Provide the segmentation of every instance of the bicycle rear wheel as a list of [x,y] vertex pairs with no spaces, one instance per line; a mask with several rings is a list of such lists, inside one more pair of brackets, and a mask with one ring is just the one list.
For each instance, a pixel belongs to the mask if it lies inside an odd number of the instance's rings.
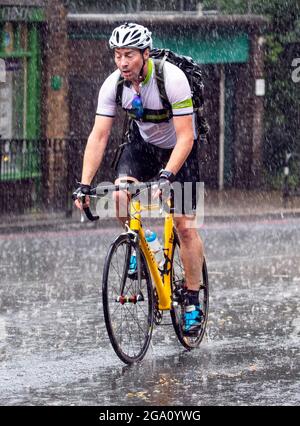
[[184,270],[180,256],[179,249],[180,251],[180,242],[175,230],[174,233],[174,238],[172,270],[172,308],[170,312],[173,326],[179,341],[185,348],[190,350],[196,347],[198,347],[202,340],[205,332],[208,317],[209,299],[209,286],[207,268],[205,259],[204,259],[202,271],[202,278],[201,280],[202,284],[199,293],[199,300],[203,314],[201,326],[196,336],[191,337],[183,335],[183,318],[185,298],[185,279]]
[[106,258],[103,273],[103,284],[102,288],[103,306],[105,322],[109,338],[114,349],[119,358],[124,362],[128,364],[141,360],[145,356],[152,336],[153,320],[153,291],[151,277],[143,254],[140,250],[140,261],[136,267],[141,270],[141,274],[135,273],[131,275],[128,274],[130,258],[134,248],[137,252],[139,250],[127,234],[121,234],[111,245]]

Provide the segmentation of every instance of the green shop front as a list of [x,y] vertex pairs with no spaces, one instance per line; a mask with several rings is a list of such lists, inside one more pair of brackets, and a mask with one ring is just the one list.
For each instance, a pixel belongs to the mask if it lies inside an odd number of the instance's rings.
[[44,11],[41,7],[21,6],[4,6],[0,4],[0,58],[2,74],[0,81],[0,149],[1,156],[0,171],[0,182],[14,182],[27,180],[38,179],[40,172],[40,160],[32,141],[40,137],[41,121],[41,27],[44,20]]

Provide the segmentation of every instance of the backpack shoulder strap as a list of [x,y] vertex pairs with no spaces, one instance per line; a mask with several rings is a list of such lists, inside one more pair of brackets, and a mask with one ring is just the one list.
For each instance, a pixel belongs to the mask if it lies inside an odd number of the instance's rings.
[[166,55],[161,59],[153,59],[154,61],[156,78],[159,92],[162,103],[164,108],[171,110],[171,105],[168,99],[167,94],[165,89],[164,74],[163,69],[164,63],[167,59],[167,55]]
[[121,75],[120,76],[117,83],[116,94],[116,103],[118,106],[122,106],[122,98],[124,83],[124,77],[123,79]]
[[120,74],[120,76],[117,83],[116,94],[116,103],[117,105],[122,107],[122,97],[124,85],[130,85],[129,81],[128,83]]

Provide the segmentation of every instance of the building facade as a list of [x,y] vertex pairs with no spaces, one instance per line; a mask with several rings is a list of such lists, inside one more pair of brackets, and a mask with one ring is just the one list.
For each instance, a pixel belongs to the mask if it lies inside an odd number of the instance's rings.
[[[5,79],[0,75],[0,131],[1,157],[0,180],[10,182],[15,179],[26,180],[26,171],[18,174],[17,156],[10,155],[14,140],[23,140],[23,152],[30,140],[47,140],[48,147],[42,161],[37,158],[28,162],[29,189],[34,176],[41,177],[41,168],[47,166],[47,178],[41,182],[47,189],[47,198],[53,201],[60,177],[70,165],[66,163],[68,147],[63,141],[60,146],[61,156],[53,157],[51,139],[87,138],[93,124],[99,88],[107,75],[115,69],[113,58],[108,46],[108,40],[113,28],[125,21],[134,21],[145,25],[153,32],[154,47],[164,47],[192,57],[203,66],[206,100],[205,113],[212,128],[210,142],[200,147],[199,158],[201,177],[208,186],[221,189],[225,187],[255,188],[261,184],[264,91],[263,66],[263,32],[268,24],[264,18],[255,16],[221,16],[217,14],[203,14],[197,7],[197,2],[169,2],[176,10],[155,12],[155,2],[119,2],[112,13],[111,2],[101,2],[102,12],[98,14],[93,1],[83,3],[58,0],[0,0],[0,72],[4,67]],[[113,179],[113,172],[110,168],[111,155],[121,136],[123,116],[121,112],[115,126],[101,175],[101,179]],[[14,178],[7,171],[7,164],[14,161]],[[82,10],[77,4],[86,5]]]
[[[130,21],[135,21],[145,25],[153,32],[154,47],[163,47],[171,49],[180,54],[189,56],[202,65],[205,85],[205,113],[212,129],[210,143],[200,147],[199,160],[201,177],[210,187],[219,188],[228,187],[255,188],[261,184],[263,129],[263,114],[264,96],[263,52],[264,40],[261,34],[267,24],[264,18],[252,16],[231,17],[231,16],[179,15],[154,16],[141,13],[125,17]],[[114,27],[124,22],[124,15],[68,14],[68,28],[70,63],[69,75],[70,91],[70,127],[74,134],[87,136],[92,126],[98,90],[105,77],[115,69],[112,55],[108,47],[108,39]],[[113,138],[121,137],[118,132]],[[122,128],[121,123],[116,128]]]

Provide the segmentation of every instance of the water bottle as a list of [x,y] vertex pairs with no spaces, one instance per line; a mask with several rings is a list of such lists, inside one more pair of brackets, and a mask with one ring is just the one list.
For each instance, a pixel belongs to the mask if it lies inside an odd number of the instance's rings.
[[146,240],[149,246],[151,251],[155,257],[156,260],[159,267],[160,268],[162,269],[164,264],[164,254],[163,249],[155,232],[148,229],[148,230],[145,231],[145,234]]

